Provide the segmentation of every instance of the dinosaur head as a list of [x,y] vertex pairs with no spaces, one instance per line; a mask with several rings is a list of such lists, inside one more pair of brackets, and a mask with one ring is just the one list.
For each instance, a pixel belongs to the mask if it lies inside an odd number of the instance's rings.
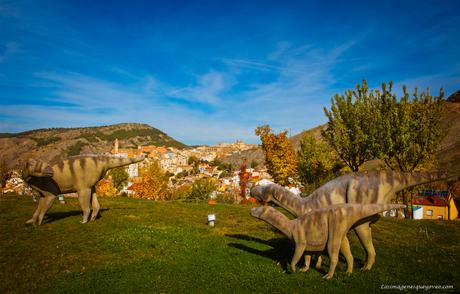
[[25,181],[26,180],[32,176],[39,177],[51,177],[54,175],[52,167],[50,165],[39,160],[29,159],[26,163],[24,168],[23,169],[22,177]]
[[268,189],[266,188],[270,186],[261,186],[259,185],[252,188],[250,193],[252,197],[253,197],[262,203],[267,203],[271,201],[272,199],[271,191]]
[[267,211],[268,207],[269,206],[258,206],[260,207],[255,207],[251,208],[251,216],[252,216],[256,218],[261,218],[262,215]]

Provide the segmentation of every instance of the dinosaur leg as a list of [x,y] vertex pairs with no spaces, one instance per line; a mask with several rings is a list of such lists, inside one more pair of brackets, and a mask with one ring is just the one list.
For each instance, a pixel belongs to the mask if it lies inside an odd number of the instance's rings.
[[302,267],[300,271],[303,272],[309,271],[308,270],[310,266],[311,259],[311,255],[305,255],[305,263],[304,267]]
[[295,252],[290,264],[292,272],[296,272],[296,265],[299,261],[303,254],[305,250],[305,245],[296,244]]
[[80,222],[83,224],[87,223],[90,215],[91,209],[90,210],[91,198],[91,189],[87,188],[89,189],[82,189],[78,191],[78,197],[83,213],[83,220]]
[[347,269],[346,273],[351,274],[353,270],[353,257],[351,253],[349,242],[349,241],[346,235],[345,235],[342,241],[340,249],[341,252],[344,256],[346,260],[347,264]]
[[320,269],[321,268],[322,260],[322,256],[320,255],[319,254],[316,265],[315,266],[316,269]]
[[337,266],[339,254],[339,250],[341,245],[340,243],[341,239],[336,237],[332,237],[328,242],[328,253],[330,261],[330,266],[329,270],[327,274],[322,277],[326,279],[330,279],[334,276],[336,266]]
[[95,221],[97,217],[98,213],[100,209],[100,205],[97,198],[96,192],[94,186],[92,189],[92,206],[91,221]]
[[40,210],[37,221],[38,225],[42,225],[41,224],[46,213],[51,207],[53,203],[55,198],[56,198],[55,195],[54,195],[50,193],[44,193],[45,196],[42,198],[41,197],[41,201],[43,199],[42,204],[40,208]]
[[41,193],[39,193],[39,199],[37,207],[33,215],[34,216],[25,223],[30,224],[34,224],[34,225],[38,223],[38,217],[40,213],[41,209],[41,208],[43,205],[44,199],[44,195]]
[[367,260],[365,264],[361,269],[362,270],[370,270],[375,262],[375,258],[376,254],[374,246],[373,246],[371,230],[369,223],[365,223],[356,227],[355,226],[355,231],[357,234],[362,244],[366,251],[367,255]]

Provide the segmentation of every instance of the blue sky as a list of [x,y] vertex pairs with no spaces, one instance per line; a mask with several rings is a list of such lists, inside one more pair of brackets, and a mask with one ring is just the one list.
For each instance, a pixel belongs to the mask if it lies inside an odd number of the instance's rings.
[[0,132],[15,132],[38,128],[95,126],[124,122],[148,123],[187,144],[213,144],[241,139],[247,142],[259,143],[253,131],[257,125],[268,124],[276,131],[287,130],[294,134],[326,122],[323,107],[329,107],[332,95],[353,87],[365,78],[372,87],[377,87],[384,81],[393,80],[399,89],[403,83],[411,87],[430,88],[434,94],[443,86],[447,96],[460,88],[460,1],[317,1],[112,1],[0,1]]

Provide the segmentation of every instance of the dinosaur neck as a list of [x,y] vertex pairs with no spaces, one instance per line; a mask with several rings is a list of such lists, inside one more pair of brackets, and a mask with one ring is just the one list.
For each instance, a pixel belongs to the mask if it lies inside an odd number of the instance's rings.
[[292,232],[293,222],[288,219],[285,215],[275,209],[270,207],[270,208],[265,211],[259,218],[270,224],[279,230],[290,239],[292,239]]
[[302,201],[303,199],[299,197],[298,197],[291,192],[284,188],[280,186],[273,186],[272,189],[273,202],[287,210],[292,214],[296,216],[298,216],[302,214],[302,206],[304,205]]
[[449,177],[439,172],[427,172],[407,173],[400,173],[394,173],[393,178],[394,176],[394,185],[393,183],[394,188],[393,189],[395,193],[400,191],[414,186],[428,183],[446,179]]
[[109,159],[107,163],[107,168],[109,169],[123,166],[138,162],[142,161],[144,159],[142,158],[118,158],[114,157]]

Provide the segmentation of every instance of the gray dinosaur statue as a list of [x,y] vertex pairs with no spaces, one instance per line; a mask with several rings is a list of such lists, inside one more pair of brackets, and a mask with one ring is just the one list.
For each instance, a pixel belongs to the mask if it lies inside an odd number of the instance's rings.
[[[386,210],[402,208],[406,205],[396,204],[339,204],[323,208],[315,209],[293,220],[289,220],[286,216],[274,208],[266,205],[251,209],[251,215],[272,225],[278,229],[290,239],[295,242],[295,251],[290,266],[294,273],[296,270],[296,265],[305,251],[317,253],[327,250],[330,260],[330,267],[328,272],[323,278],[329,279],[333,277],[338,262],[339,248],[344,255],[347,262],[347,273],[351,274],[353,269],[353,257],[350,251],[346,234],[355,223],[360,220]],[[343,243],[345,243],[349,250],[343,250]]]
[[50,164],[40,161],[31,159],[26,163],[22,176],[29,186],[40,194],[38,206],[32,218],[26,222],[41,225],[44,216],[51,206],[56,196],[60,194],[77,192],[79,201],[83,212],[83,219],[81,223],[87,223],[91,212],[91,203],[92,207],[91,221],[95,220],[99,211],[100,207],[95,190],[96,183],[103,178],[106,172],[110,169],[123,166],[142,161],[145,157],[131,158],[121,158],[109,156],[98,155],[74,156]]
[[[264,203],[272,202],[284,208],[296,216],[301,216],[315,209],[325,207],[336,204],[351,203],[368,204],[388,204],[391,200],[395,198],[396,193],[407,188],[418,185],[448,178],[445,174],[437,172],[430,172],[408,173],[389,171],[375,171],[371,172],[356,172],[347,174],[339,177],[328,182],[314,191],[307,197],[301,198],[280,186],[275,184],[254,187],[251,191],[251,195],[261,202]],[[372,217],[368,220],[363,220],[359,223],[355,225],[354,229],[367,253],[367,261],[361,270],[370,270],[374,264],[376,255],[372,240],[370,224],[373,219]]]

